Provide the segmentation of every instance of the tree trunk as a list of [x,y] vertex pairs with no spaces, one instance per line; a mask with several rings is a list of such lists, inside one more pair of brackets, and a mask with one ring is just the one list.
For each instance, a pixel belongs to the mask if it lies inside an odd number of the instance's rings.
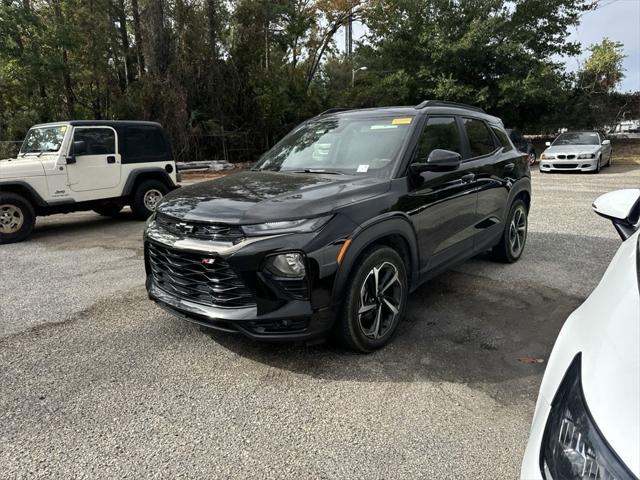
[[131,0],[132,14],[133,20],[134,36],[136,47],[137,62],[138,68],[138,73],[139,77],[143,77],[145,70],[145,60],[143,52],[142,33],[140,18],[140,13],[139,9],[138,0]]
[[[62,63],[62,73],[65,96],[65,100],[68,118],[73,119],[75,115],[75,100],[73,90],[73,86],[69,66],[68,53],[64,45],[61,49]],[[54,11],[54,15],[56,19],[56,24],[58,29],[63,28],[65,21],[62,14],[60,0],[56,0],[52,3]]]
[[119,32],[124,59],[126,83],[127,85],[133,81],[134,77],[133,64],[131,56],[129,38],[127,28],[127,22],[125,6],[125,0],[117,0],[114,6],[115,12],[115,17],[119,24]]

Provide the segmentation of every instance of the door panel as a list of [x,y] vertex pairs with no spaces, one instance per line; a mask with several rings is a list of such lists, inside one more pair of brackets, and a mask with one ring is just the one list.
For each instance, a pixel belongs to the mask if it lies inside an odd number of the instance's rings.
[[[457,170],[446,172],[435,172],[429,171],[418,174],[410,172],[407,180],[410,184],[409,193],[402,198],[398,207],[409,215],[417,232],[421,263],[420,267],[422,274],[436,268],[449,260],[470,253],[473,246],[474,225],[476,218],[476,184],[473,169],[469,164],[463,162]],[[443,149],[463,153],[463,142],[459,124],[454,116],[433,116],[428,118],[415,154],[412,161],[423,163],[434,149]]]
[[86,153],[76,156],[76,163],[67,165],[67,170],[70,187],[73,191],[81,192],[114,188],[119,185],[121,172],[121,158],[118,152],[118,139],[115,130],[109,127],[75,127],[73,141],[86,141]]

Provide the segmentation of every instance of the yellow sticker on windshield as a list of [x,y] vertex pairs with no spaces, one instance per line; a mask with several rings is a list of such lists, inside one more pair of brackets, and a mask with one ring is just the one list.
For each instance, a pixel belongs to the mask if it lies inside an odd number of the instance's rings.
[[392,121],[392,125],[407,125],[411,124],[412,120],[412,117],[403,117],[399,118],[394,118]]
[[63,126],[60,128],[61,132],[66,132],[67,127],[65,126]]

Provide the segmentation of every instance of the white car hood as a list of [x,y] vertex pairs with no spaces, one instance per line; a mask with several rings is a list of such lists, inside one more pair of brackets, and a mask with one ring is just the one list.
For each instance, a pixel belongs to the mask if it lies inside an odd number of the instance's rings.
[[28,156],[27,156],[16,159],[10,159],[0,160],[0,179],[14,179],[37,176],[42,176],[46,174],[42,163],[42,157]]
[[596,153],[600,149],[600,145],[560,145],[556,146],[551,146],[546,149],[544,153],[553,154],[569,154],[592,153]]
[[574,312],[567,333],[575,337],[577,350],[582,352],[581,378],[586,402],[597,425],[612,448],[636,476],[640,476],[640,295],[636,263],[638,232],[621,246],[597,288],[582,306]]

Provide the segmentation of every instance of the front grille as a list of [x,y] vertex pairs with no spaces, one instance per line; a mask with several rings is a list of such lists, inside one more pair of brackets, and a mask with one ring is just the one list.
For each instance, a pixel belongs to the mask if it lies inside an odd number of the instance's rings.
[[578,164],[556,164],[558,163],[554,164],[554,168],[561,169],[570,169],[577,168],[578,166]]
[[245,307],[255,305],[255,298],[239,277],[226,261],[220,257],[208,256],[201,254],[188,253],[172,249],[152,243],[148,243],[148,253],[149,263],[154,282],[161,289],[168,293],[183,299],[205,305],[225,307]]
[[555,157],[558,159],[562,159],[560,160],[568,159],[570,160],[576,158],[576,155],[574,154],[566,154],[568,155],[562,154],[560,154]]
[[164,214],[159,213],[156,217],[156,224],[161,228],[173,234],[193,238],[208,240],[230,241],[236,243],[244,238],[244,231],[238,226],[220,223],[189,222],[180,220]]

